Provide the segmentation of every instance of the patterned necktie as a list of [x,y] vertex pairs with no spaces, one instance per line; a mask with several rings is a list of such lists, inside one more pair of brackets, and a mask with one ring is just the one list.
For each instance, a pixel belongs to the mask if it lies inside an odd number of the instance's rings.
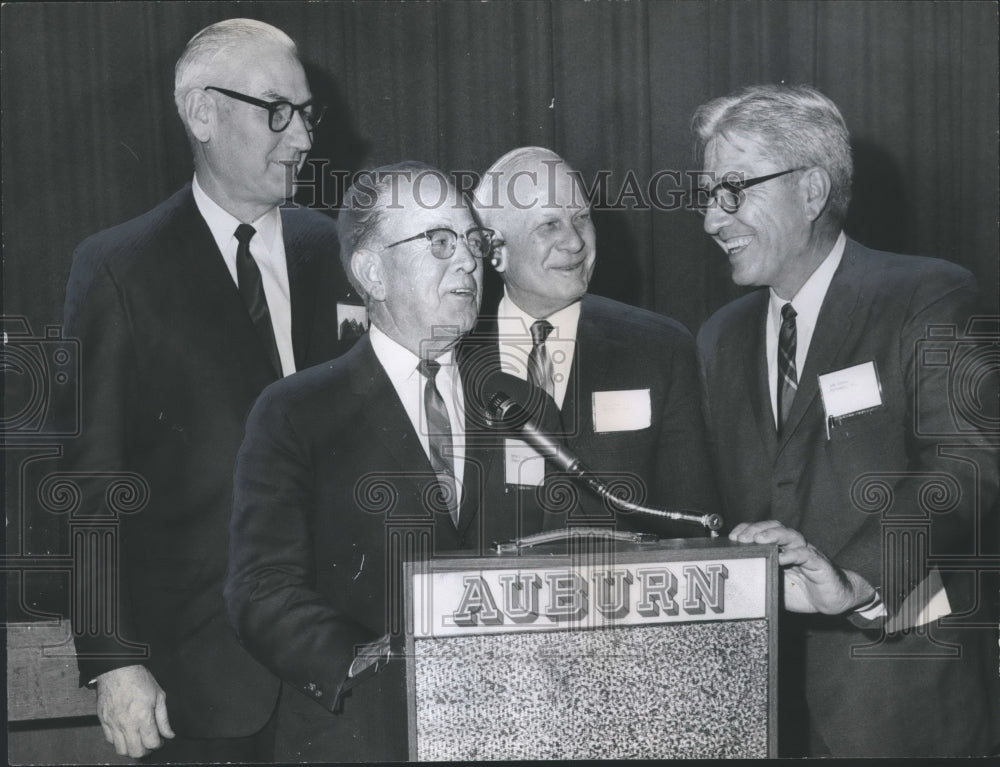
[[459,508],[454,468],[454,459],[451,424],[443,399],[436,385],[436,376],[441,366],[436,360],[422,359],[417,368],[426,380],[424,391],[424,406],[426,417],[430,459],[431,466],[437,475],[444,503],[447,507],[454,523],[458,526]]
[[528,360],[528,381],[538,387],[554,398],[555,394],[554,374],[552,362],[545,346],[545,342],[553,327],[550,323],[544,320],[538,320],[532,324],[530,329],[533,345]]
[[240,224],[235,232],[235,236],[239,244],[236,257],[236,265],[238,288],[249,314],[276,374],[280,378],[282,374],[282,368],[274,334],[260,271],[250,251],[250,241],[256,233],[255,229],[247,224]]
[[790,303],[786,303],[781,309],[782,323],[779,331],[778,346],[778,372],[777,405],[778,416],[777,429],[779,435],[787,420],[797,388],[796,355],[796,312]]

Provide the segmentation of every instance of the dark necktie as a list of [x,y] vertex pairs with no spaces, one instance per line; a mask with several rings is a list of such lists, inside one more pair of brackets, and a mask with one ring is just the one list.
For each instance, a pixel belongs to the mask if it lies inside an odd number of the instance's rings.
[[255,229],[248,224],[240,224],[235,232],[235,236],[239,244],[236,257],[236,268],[239,291],[260,339],[277,376],[282,377],[282,369],[266,298],[263,287],[261,273],[250,251],[250,241],[256,233]]
[[552,362],[545,346],[545,342],[553,327],[550,323],[544,320],[538,320],[532,324],[530,330],[533,344],[528,360],[528,380],[551,396],[555,397],[555,388]]
[[437,475],[444,502],[448,509],[454,523],[458,526],[459,508],[454,468],[454,459],[451,424],[443,399],[436,385],[436,377],[441,365],[435,360],[423,359],[418,366],[418,370],[426,379],[424,390],[424,406],[427,424],[430,461],[432,468]]
[[779,330],[778,347],[778,366],[777,409],[778,413],[777,430],[780,434],[789,414],[797,388],[796,355],[796,312],[790,303],[786,303],[781,309],[782,323]]

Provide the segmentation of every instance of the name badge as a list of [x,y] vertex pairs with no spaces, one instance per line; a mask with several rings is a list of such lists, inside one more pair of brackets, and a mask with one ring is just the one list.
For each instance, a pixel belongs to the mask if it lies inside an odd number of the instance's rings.
[[592,401],[594,429],[596,433],[640,430],[651,426],[650,389],[612,391],[594,392]]
[[366,332],[369,323],[366,306],[337,302],[337,311],[338,340],[357,339]]
[[505,442],[505,484],[525,486],[544,486],[545,466],[544,458],[531,447],[522,441],[508,438]]
[[819,376],[819,386],[826,417],[827,438],[830,436],[830,427],[839,419],[869,411],[883,405],[881,387],[876,366],[873,360],[862,364],[824,374]]

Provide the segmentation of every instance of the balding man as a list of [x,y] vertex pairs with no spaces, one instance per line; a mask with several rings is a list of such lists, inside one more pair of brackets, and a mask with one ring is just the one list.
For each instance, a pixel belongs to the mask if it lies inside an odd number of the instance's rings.
[[[337,301],[349,295],[337,258],[337,236],[332,219],[310,210],[279,209],[310,146],[323,109],[314,102],[293,41],[283,32],[259,21],[232,19],[209,26],[191,39],[176,66],[175,101],[193,150],[194,180],[150,212],[85,240],[74,254],[64,313],[65,333],[81,339],[83,432],[67,446],[67,470],[96,476],[127,472],[141,476],[149,491],[146,507],[122,520],[118,538],[117,601],[97,622],[115,613],[117,639],[78,618],[74,627],[82,683],[96,686],[98,714],[106,737],[120,754],[141,757],[176,735],[153,759],[202,762],[268,760],[279,681],[242,650],[225,618],[222,596],[232,495],[232,472],[247,413],[260,391],[275,379],[338,355],[348,343],[337,340]],[[83,507],[97,514],[105,502],[97,484],[84,483]],[[119,639],[149,648],[145,658],[124,657]],[[108,599],[95,582],[82,584],[91,598]]]
[[[700,407],[699,383],[693,338],[687,329],[670,318],[587,293],[597,256],[590,206],[578,174],[556,153],[541,147],[524,147],[505,154],[486,171],[475,192],[476,209],[484,225],[497,231],[500,241],[490,261],[504,282],[504,294],[498,305],[484,310],[475,338],[488,343],[469,352],[487,367],[491,351],[502,370],[526,380],[551,397],[558,409],[557,427],[567,446],[591,469],[638,504],[676,510],[714,513],[717,504]],[[506,497],[515,500],[522,535],[571,524],[621,525],[628,528],[654,530],[669,537],[705,534],[700,528],[667,523],[654,516],[610,515],[602,499],[565,482],[531,450],[511,439],[507,445],[503,475]]]
[[276,757],[281,761],[337,763],[407,759],[406,684],[402,664],[391,662],[371,678],[360,672],[363,645],[403,648],[401,560],[418,560],[449,550],[477,548],[488,503],[481,477],[492,451],[482,444],[471,408],[474,398],[455,362],[454,347],[476,322],[482,290],[483,258],[488,254],[492,234],[476,225],[468,205],[439,171],[412,161],[372,170],[348,189],[340,216],[342,261],[369,311],[372,327],[350,351],[334,361],[268,386],[251,412],[235,472],[235,493],[226,599],[231,619],[246,647],[286,682],[279,707]]

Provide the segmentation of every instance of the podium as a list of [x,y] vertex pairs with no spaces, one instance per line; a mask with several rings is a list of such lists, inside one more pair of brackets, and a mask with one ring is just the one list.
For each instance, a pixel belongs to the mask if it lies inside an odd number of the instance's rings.
[[645,535],[616,538],[573,536],[568,540],[491,556],[441,558],[404,564],[409,753],[411,761],[450,761],[613,758],[748,758],[777,756],[776,708],[778,573],[776,546],[738,544],[720,539],[647,540]]

